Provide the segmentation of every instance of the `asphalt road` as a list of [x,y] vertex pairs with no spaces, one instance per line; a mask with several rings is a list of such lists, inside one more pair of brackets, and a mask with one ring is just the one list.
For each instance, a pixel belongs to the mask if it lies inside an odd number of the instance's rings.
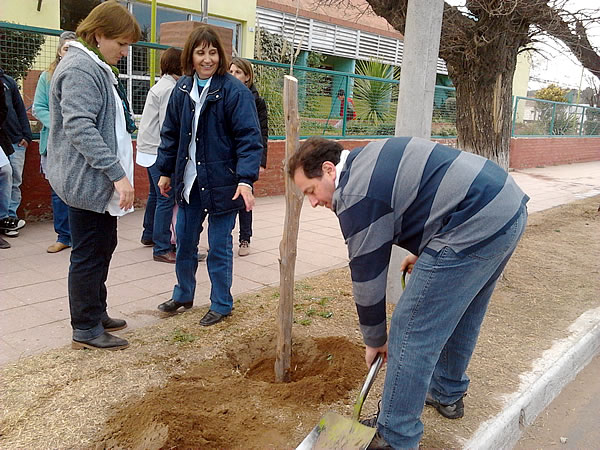
[[559,395],[537,418],[535,422],[525,431],[515,447],[516,450],[532,450],[553,448],[568,449],[580,449],[589,450],[600,449],[600,354],[595,357]]

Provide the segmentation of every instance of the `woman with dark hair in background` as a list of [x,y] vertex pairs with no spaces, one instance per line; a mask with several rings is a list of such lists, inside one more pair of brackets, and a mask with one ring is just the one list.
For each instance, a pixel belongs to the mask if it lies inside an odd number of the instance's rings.
[[198,244],[204,221],[208,217],[208,235],[209,247],[207,266],[211,283],[210,308],[199,323],[204,326],[216,324],[232,313],[233,303],[231,292],[233,264],[232,233],[238,210],[244,208],[249,212],[255,204],[251,185],[258,177],[262,146],[260,131],[254,99],[250,91],[227,72],[229,65],[221,40],[213,27],[203,24],[190,33],[183,50],[182,67],[185,75],[178,81],[169,101],[161,133],[161,142],[158,152],[157,166],[161,174],[158,184],[163,195],[167,195],[173,185],[176,189],[175,198],[179,205],[176,228],[177,241],[176,264],[177,283],[174,288],[171,299],[159,305],[158,309],[172,314],[181,307],[188,309],[192,307],[195,297]]
[[[254,76],[252,66],[247,60],[238,57],[234,57],[231,62],[229,72],[247,86],[253,94],[260,124],[263,147],[261,162],[260,173],[262,173],[266,167],[267,162],[268,140],[268,113],[265,100],[260,96],[254,84]],[[252,234],[252,211],[247,211],[241,208],[239,211],[239,247],[238,252],[239,256],[247,256],[249,253],[249,247]]]
[[136,20],[122,5],[110,0],[95,7],[77,28],[78,41],[69,42],[69,50],[55,71],[52,79],[49,103],[51,116],[48,144],[47,176],[55,192],[68,205],[72,244],[68,282],[69,300],[74,349],[85,348],[115,350],[128,347],[129,342],[107,332],[126,328],[125,320],[110,318],[107,312],[107,290],[105,285],[112,255],[117,245],[117,218],[133,210],[134,195],[133,182],[133,152],[131,135],[136,129],[124,87],[119,83],[117,64],[121,58],[127,56],[130,45],[140,39],[142,33]]
[[[68,49],[68,42],[78,39],[76,35],[73,31],[65,31],[60,35],[55,60],[50,64],[49,68],[40,75],[36,88],[33,106],[33,114],[43,125],[40,136],[39,148],[42,174],[46,175],[47,155],[47,145],[50,123],[49,94],[51,78],[59,63],[66,53]],[[71,246],[71,237],[68,219],[68,207],[51,188],[51,195],[54,229],[57,234],[57,238],[56,242],[48,247],[47,253],[57,253]]]

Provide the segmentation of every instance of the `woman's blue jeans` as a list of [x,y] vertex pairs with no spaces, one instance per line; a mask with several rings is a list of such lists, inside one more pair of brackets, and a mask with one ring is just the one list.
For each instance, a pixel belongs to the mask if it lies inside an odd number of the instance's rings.
[[147,240],[151,240],[154,242],[153,255],[161,255],[171,251],[171,231],[170,226],[172,221],[173,209],[175,204],[174,197],[175,188],[170,190],[167,197],[162,196],[158,187],[158,182],[161,175],[155,164],[147,169],[149,184],[149,193],[143,220],[143,228],[142,239]]
[[527,211],[523,205],[522,213],[506,232],[476,251],[466,256],[459,256],[447,246],[434,256],[423,252],[418,259],[405,290],[395,309],[390,323],[388,343],[388,358],[381,412],[378,419],[378,428],[387,442],[394,448],[417,448],[423,432],[423,425],[420,418],[428,391],[441,404],[452,404],[461,398],[467,390],[469,381],[466,370],[475,347],[481,326],[489,301],[498,279],[515,249],[526,225]]
[[215,214],[209,214],[201,207],[195,184],[190,197],[190,204],[184,203],[180,205],[177,217],[176,231],[177,239],[176,268],[177,284],[174,288],[172,298],[179,303],[193,302],[195,295],[198,245],[205,218],[208,214],[208,237],[209,250],[207,258],[207,267],[211,283],[211,291],[210,295],[211,305],[210,309],[221,314],[227,315],[231,312],[233,305],[233,300],[231,292],[233,265],[233,254],[232,233],[237,215],[237,211]]
[[57,234],[57,242],[59,242],[69,246],[71,245],[71,237],[68,212],[69,208],[55,192],[51,187],[51,194],[54,229]]

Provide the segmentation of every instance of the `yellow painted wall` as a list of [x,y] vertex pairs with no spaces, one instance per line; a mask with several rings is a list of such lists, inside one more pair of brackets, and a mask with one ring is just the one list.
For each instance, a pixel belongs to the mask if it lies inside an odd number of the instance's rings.
[[55,29],[60,29],[60,0],[42,0],[41,11],[37,11],[38,0],[0,0],[0,20],[10,22],[33,26]]
[[[241,33],[242,45],[241,49],[242,57],[250,58],[254,58],[254,33],[256,10],[256,0],[208,0],[209,9],[208,7],[209,16],[237,21],[242,24],[242,31]],[[200,14],[200,9],[203,3],[202,0],[160,0],[156,2],[158,6],[179,8],[187,11],[191,13]],[[151,1],[142,1],[145,3],[151,4]]]
[[[41,11],[37,11],[38,0],[0,0],[0,20],[33,26],[55,29],[60,29],[60,0],[42,0],[42,6]],[[253,58],[254,54],[254,30],[255,25],[256,7],[256,0],[209,0],[209,15],[218,18],[233,20],[242,23],[241,39],[242,43],[242,57]],[[164,0],[156,2],[158,6],[171,7],[185,10],[193,14],[199,14],[203,0]],[[151,1],[143,1],[139,2],[151,4]]]
[[[527,52],[523,52],[518,55],[517,63],[513,79],[512,93],[514,98],[518,96],[523,97],[527,96],[528,85],[531,66],[531,55]],[[517,122],[522,122],[524,115],[525,102],[520,100],[517,112]],[[514,109],[514,102],[513,107]]]

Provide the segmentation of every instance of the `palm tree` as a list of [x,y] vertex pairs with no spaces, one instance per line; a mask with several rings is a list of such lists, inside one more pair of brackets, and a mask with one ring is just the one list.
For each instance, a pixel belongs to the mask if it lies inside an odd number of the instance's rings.
[[[354,82],[354,97],[357,101],[357,112],[360,119],[376,125],[388,121],[391,117],[390,108],[391,104],[392,92],[395,85],[394,83],[369,79],[356,78]],[[362,75],[370,77],[390,80],[393,79],[395,74],[394,67],[375,60],[368,61],[359,61],[356,66],[356,73]]]

